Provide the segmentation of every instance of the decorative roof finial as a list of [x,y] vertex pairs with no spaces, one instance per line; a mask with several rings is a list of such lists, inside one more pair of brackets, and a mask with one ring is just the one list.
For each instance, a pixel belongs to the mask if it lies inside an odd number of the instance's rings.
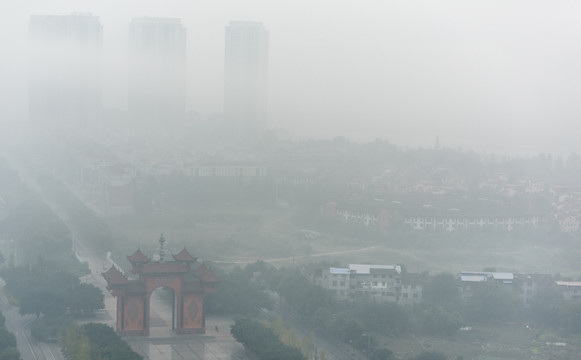
[[159,240],[160,247],[159,248],[159,262],[164,262],[165,254],[164,244],[166,240],[165,239],[163,235],[163,233],[161,233]]

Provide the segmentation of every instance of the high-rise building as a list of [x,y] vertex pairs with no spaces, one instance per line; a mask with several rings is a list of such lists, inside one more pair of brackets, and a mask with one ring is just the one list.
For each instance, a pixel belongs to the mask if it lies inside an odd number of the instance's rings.
[[142,17],[133,19],[130,24],[129,31],[129,66],[128,108],[133,123],[150,133],[164,132],[172,132],[183,118],[185,111],[186,87],[186,30],[179,19]]
[[29,115],[31,123],[42,127],[54,133],[86,132],[97,126],[102,108],[101,93],[102,51],[102,26],[98,17],[87,14],[72,14],[68,15],[31,16],[29,26],[30,34]]
[[267,116],[268,44],[268,33],[261,22],[247,22],[233,21],[226,27],[225,36],[224,92],[224,118],[226,131],[234,135],[238,141],[245,142],[259,139],[266,128]]

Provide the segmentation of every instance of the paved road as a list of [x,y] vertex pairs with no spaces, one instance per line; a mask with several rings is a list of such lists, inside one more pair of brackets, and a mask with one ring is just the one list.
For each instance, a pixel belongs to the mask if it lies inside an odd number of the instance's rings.
[[[206,318],[207,335],[176,335],[171,329],[171,306],[164,298],[168,295],[162,290],[156,290],[151,296],[151,324],[149,337],[126,337],[125,339],[136,352],[144,356],[145,360],[207,359],[212,360],[250,360],[242,345],[235,341],[228,330],[233,323],[232,319],[213,317]],[[79,260],[88,263],[91,273],[80,280],[93,284],[103,291],[105,299],[105,309],[97,313],[90,321],[99,322],[115,327],[116,301],[106,289],[106,283],[101,274],[104,268],[109,268],[112,263],[110,257],[102,258],[96,256],[90,252],[70,222],[68,215],[59,204],[44,196],[41,188],[30,172],[16,161],[12,161],[11,164],[30,188],[38,192],[41,197],[68,227],[71,232],[73,243],[73,248]],[[26,337],[26,327],[34,318],[20,316],[15,308],[7,311],[7,322],[12,326],[10,330],[16,333],[19,347],[23,360],[64,360],[61,354],[57,344],[37,344]],[[317,349],[325,349],[327,360],[351,360],[358,357],[325,341],[316,339]],[[297,323],[286,314],[286,320],[290,320],[305,337],[308,331],[301,330]]]
[[[125,339],[135,351],[143,355],[146,360],[203,359],[225,360],[229,359],[251,360],[246,354],[242,345],[236,342],[230,334],[229,327],[232,321],[227,319],[217,318],[206,318],[206,325],[209,330],[205,336],[195,335],[176,335],[171,329],[171,308],[163,299],[163,291],[156,290],[152,296],[151,313],[152,324],[149,337],[126,337]],[[36,191],[70,230],[73,242],[73,249],[80,261],[88,262],[91,273],[81,279],[83,282],[92,283],[103,291],[105,298],[105,308],[88,321],[100,322],[115,327],[116,301],[106,289],[106,283],[101,274],[104,268],[112,264],[110,258],[100,258],[91,253],[85,245],[72,224],[68,216],[61,206],[44,195],[34,176],[19,161],[8,158],[9,163],[19,174],[21,179],[32,189]],[[0,307],[7,319],[7,326],[17,337],[18,346],[23,360],[63,360],[58,344],[38,344],[31,338],[26,336],[27,332],[26,327],[34,318],[29,316],[25,317],[19,315],[16,308],[10,306],[4,296],[1,296]]]
[[17,342],[17,346],[21,354],[22,360],[64,360],[58,344],[38,344],[30,335],[28,327],[35,319],[35,315],[29,315],[23,316],[18,313],[18,308],[9,304],[4,294],[4,288],[5,282],[0,279],[0,310],[6,319],[6,328],[15,335]]

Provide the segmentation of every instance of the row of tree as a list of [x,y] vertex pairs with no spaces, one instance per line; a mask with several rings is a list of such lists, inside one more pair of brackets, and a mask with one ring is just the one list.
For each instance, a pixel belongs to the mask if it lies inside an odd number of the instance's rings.
[[237,268],[230,272],[226,273],[220,273],[218,269],[214,269],[217,273],[220,280],[218,284],[216,293],[207,295],[205,303],[205,310],[209,313],[225,315],[252,315],[256,314],[262,309],[272,309],[274,305],[274,301],[266,292],[262,291],[264,287],[252,280],[252,266],[247,266],[244,270]]
[[72,324],[63,329],[63,350],[68,359],[85,360],[99,360],[103,359],[114,360],[140,360],[144,358],[132,350],[130,346],[110,327],[106,325],[97,323],[88,323],[80,326]]
[[39,182],[43,189],[43,192],[55,202],[59,202],[69,217],[70,224],[78,231],[78,235],[84,239],[84,243],[91,248],[91,250],[99,254],[103,255],[113,250],[113,245],[111,231],[104,221],[100,218],[82,202],[75,197],[75,196],[67,187],[47,173],[43,173],[39,175]]
[[5,318],[0,312],[0,359],[5,360],[20,360],[20,354],[18,349],[15,335],[8,330],[5,325]]
[[493,323],[522,321],[570,333],[581,333],[581,304],[565,300],[562,294],[552,281],[547,281],[537,287],[535,294],[526,307],[520,294],[521,290],[521,285],[517,280],[512,286],[491,281],[475,284],[470,297],[463,299],[460,295],[457,280],[450,274],[440,274],[431,277],[424,287],[422,309],[424,314],[428,313],[435,317],[440,317],[440,321],[435,321],[425,329],[432,329],[434,333],[452,335],[465,322],[495,324]]
[[[8,216],[0,222],[0,238],[14,239],[21,259],[13,259],[9,267],[5,267],[0,271],[0,275],[6,283],[4,290],[22,314],[35,314],[38,320],[31,325],[31,333],[38,340],[61,340],[67,358],[81,360],[141,360],[141,356],[136,353],[107,325],[90,323],[80,326],[74,324],[70,315],[90,315],[95,311],[104,308],[104,296],[100,289],[91,284],[81,283],[78,277],[88,273],[88,265],[79,263],[72,250],[71,234],[60,218],[32,191],[23,184],[16,173],[0,160],[0,190],[9,206]],[[92,244],[95,249],[105,252],[111,239],[104,224],[88,209],[71,195],[68,190],[48,176],[42,176],[39,181],[48,195],[61,203],[70,216],[73,223]],[[0,316],[0,359],[13,360],[20,359],[14,335],[8,332],[4,326],[4,318]]]
[[43,202],[40,196],[26,186],[21,180],[16,172],[9,167],[7,163],[0,159],[0,192],[7,205],[6,217],[0,219],[0,239],[10,240],[12,246],[4,246],[4,255],[1,260],[8,260],[8,265],[13,266],[27,263],[31,258],[33,262],[41,253],[44,257],[46,262],[68,267],[77,271],[81,271],[82,265],[79,264],[72,251],[72,245],[70,232],[57,215],[54,214],[50,207]]
[[305,360],[305,358],[299,349],[285,344],[281,341],[278,335],[274,332],[272,328],[266,327],[262,324],[254,320],[248,319],[238,319],[231,328],[231,333],[236,340],[244,345],[245,348],[255,354],[261,360]]
[[302,338],[299,334],[290,324],[278,316],[276,319],[265,323],[265,327],[271,328],[284,344],[298,348],[306,359],[313,359],[318,355],[320,360],[325,360],[326,354],[324,350],[317,352],[314,336],[312,333],[308,336]]
[[17,302],[20,314],[34,314],[39,318],[41,314],[50,317],[62,316],[67,310],[75,314],[87,315],[97,310],[104,308],[104,297],[100,289],[91,284],[81,283],[77,275],[65,270],[55,269],[47,266],[41,257],[35,265],[27,267],[6,268],[0,271],[0,275],[6,282],[6,289]]
[[344,343],[348,343],[376,359],[388,359],[389,349],[381,348],[373,333],[395,337],[405,334],[424,334],[434,336],[452,336],[466,323],[481,323],[494,324],[508,322],[523,321],[566,331],[570,333],[581,333],[581,304],[566,302],[556,288],[540,287],[528,306],[524,306],[520,293],[520,284],[516,283],[512,286],[491,281],[477,284],[471,289],[472,295],[465,298],[461,296],[457,279],[451,274],[426,275],[421,304],[411,307],[405,307],[392,303],[377,303],[363,297],[351,302],[338,302],[333,293],[309,282],[297,269],[276,269],[260,261],[243,269],[237,268],[232,273],[221,275],[225,281],[218,286],[218,291],[208,302],[208,308],[217,313],[238,314],[257,314],[260,308],[272,308],[274,292],[281,296],[281,310],[288,312],[319,335]]

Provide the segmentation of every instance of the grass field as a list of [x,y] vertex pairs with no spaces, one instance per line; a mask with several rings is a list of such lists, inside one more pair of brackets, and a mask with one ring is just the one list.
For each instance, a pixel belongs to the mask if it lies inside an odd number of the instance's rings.
[[581,339],[569,337],[565,339],[554,333],[542,331],[538,329],[529,329],[521,324],[503,324],[494,326],[474,326],[467,330],[461,331],[452,338],[424,337],[412,335],[406,337],[390,338],[382,338],[382,344],[404,358],[411,358],[425,351],[443,352],[450,360],[460,357],[466,360],[566,360],[579,359],[581,355],[580,351]]
[[363,232],[343,231],[340,227],[329,232],[321,231],[318,235],[307,237],[301,232],[303,227],[294,210],[256,207],[232,207],[211,208],[200,208],[141,216],[131,216],[108,219],[118,245],[117,251],[130,254],[138,247],[152,255],[156,251],[158,238],[163,232],[167,240],[166,247],[171,251],[178,251],[185,246],[197,257],[223,264],[237,264],[241,265],[261,259],[278,266],[323,261],[350,263],[405,264],[408,271],[415,272],[428,271],[432,273],[447,272],[456,273],[462,270],[480,271],[485,267],[493,267],[500,271],[556,274],[577,278],[581,277],[581,267],[577,265],[581,254],[581,242],[560,239],[530,240],[521,234],[513,238],[504,234],[432,233],[403,233],[368,236]]

